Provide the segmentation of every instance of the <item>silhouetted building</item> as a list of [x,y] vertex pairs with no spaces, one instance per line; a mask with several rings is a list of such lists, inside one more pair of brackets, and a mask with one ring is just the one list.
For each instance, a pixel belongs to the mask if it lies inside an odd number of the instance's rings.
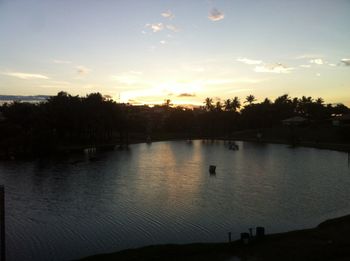
[[292,126],[297,126],[302,125],[306,123],[307,119],[304,118],[300,116],[294,116],[296,117],[287,118],[289,119],[282,120],[283,125]]
[[350,126],[350,114],[342,114],[344,115],[334,117],[332,121],[333,126]]

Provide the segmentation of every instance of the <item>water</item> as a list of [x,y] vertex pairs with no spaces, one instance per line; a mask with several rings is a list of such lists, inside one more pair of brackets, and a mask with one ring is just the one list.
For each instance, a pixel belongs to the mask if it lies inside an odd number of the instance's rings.
[[[228,150],[223,142],[210,142],[194,141],[192,145],[182,141],[132,145],[129,151],[115,151],[97,155],[97,160],[89,161],[87,154],[64,159],[24,162],[0,162],[0,184],[6,185],[6,218],[7,254],[8,260],[66,260],[133,247],[163,243],[215,242],[227,240],[227,232],[231,231],[234,238],[238,238],[240,232],[247,231],[250,227],[265,226],[268,233],[313,227],[325,219],[350,214],[350,173],[346,153],[308,148],[289,148],[285,145],[267,145],[241,142],[239,151]],[[210,164],[217,165],[216,175],[209,175],[208,168]]]

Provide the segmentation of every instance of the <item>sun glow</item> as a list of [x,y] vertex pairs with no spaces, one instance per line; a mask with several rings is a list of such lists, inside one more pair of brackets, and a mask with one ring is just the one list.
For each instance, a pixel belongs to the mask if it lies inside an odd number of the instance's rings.
[[170,99],[173,103],[178,104],[185,104],[196,103],[193,98],[199,91],[203,90],[203,86],[197,82],[188,82],[172,81],[164,82],[157,84],[151,88],[146,89],[125,91],[120,94],[120,101],[125,103],[138,104],[160,104],[164,102],[164,99]]

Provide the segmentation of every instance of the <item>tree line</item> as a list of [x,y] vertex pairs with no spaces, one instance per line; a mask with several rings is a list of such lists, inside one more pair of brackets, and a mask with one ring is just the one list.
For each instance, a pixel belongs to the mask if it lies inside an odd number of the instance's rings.
[[286,94],[278,97],[273,101],[267,98],[261,102],[257,102],[254,95],[248,95],[243,102],[237,97],[226,99],[222,102],[209,97],[204,100],[202,108],[190,109],[181,106],[173,107],[170,100],[165,100],[164,104],[152,107],[146,106],[135,106],[128,104],[118,103],[99,93],[92,93],[83,97],[71,95],[65,92],[60,92],[56,95],[49,97],[46,101],[38,103],[18,102],[5,103],[0,108],[1,115],[0,124],[0,155],[44,154],[64,148],[97,146],[103,144],[116,144],[127,143],[129,138],[142,140],[149,136],[157,138],[157,136],[192,138],[208,138],[228,136],[235,131],[250,129],[269,128],[280,125],[282,120],[295,116],[301,116],[307,119],[312,124],[324,124],[334,115],[349,113],[349,108],[342,104],[326,104],[322,98],[315,99],[310,97],[293,98]]

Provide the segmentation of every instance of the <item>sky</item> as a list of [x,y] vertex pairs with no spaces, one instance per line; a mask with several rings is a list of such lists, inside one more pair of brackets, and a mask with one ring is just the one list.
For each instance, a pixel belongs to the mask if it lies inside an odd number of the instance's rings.
[[273,99],[281,95],[323,97],[327,103],[343,103],[350,107],[350,0],[144,0],[0,0],[0,95],[53,95],[63,90],[73,95],[84,95],[94,92],[112,96],[116,101],[138,104],[154,104],[169,99],[175,104],[202,104],[206,97],[223,100],[237,96],[243,99],[251,93],[260,101],[267,97]]

